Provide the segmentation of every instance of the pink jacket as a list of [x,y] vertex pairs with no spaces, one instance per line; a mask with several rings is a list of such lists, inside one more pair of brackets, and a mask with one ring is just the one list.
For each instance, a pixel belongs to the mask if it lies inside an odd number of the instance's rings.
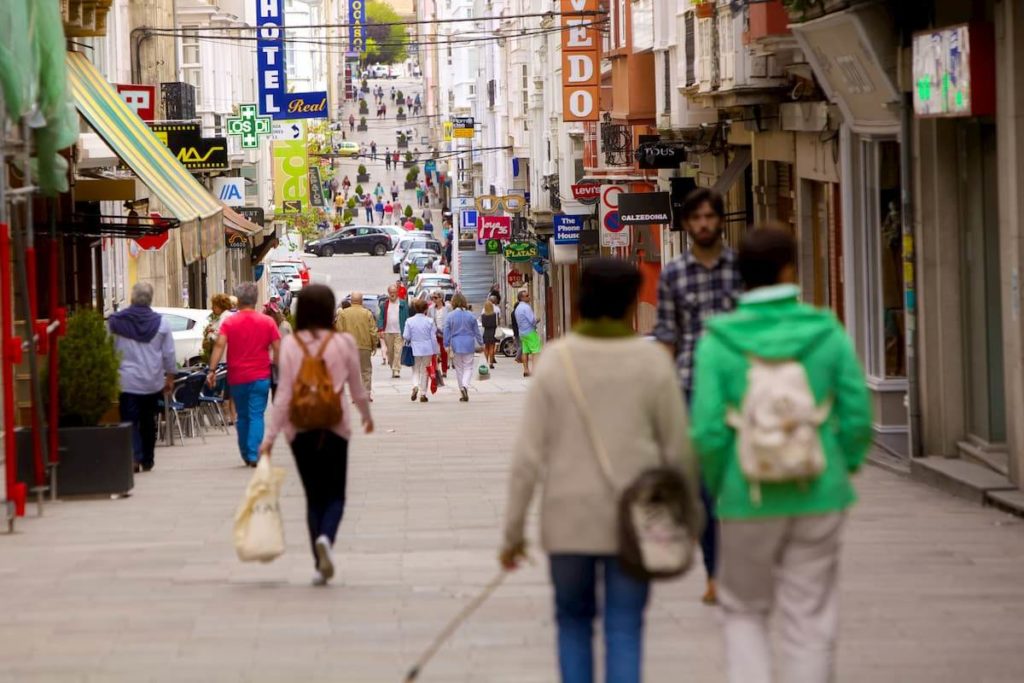
[[[346,384],[352,400],[364,420],[370,418],[369,397],[361,381],[358,349],[352,336],[346,333],[332,332],[333,338],[324,351],[323,355],[337,391],[342,392],[343,413],[341,420],[330,429],[342,438],[349,439],[351,435],[348,419],[351,406],[344,388]],[[295,438],[296,430],[289,420],[289,408],[293,385],[302,362],[303,351],[295,337],[301,335],[311,354],[316,354],[323,342],[323,330],[315,337],[308,331],[300,331],[286,337],[280,345],[278,386],[271,410],[263,445],[272,445],[280,432],[284,432],[286,439],[290,442]]]

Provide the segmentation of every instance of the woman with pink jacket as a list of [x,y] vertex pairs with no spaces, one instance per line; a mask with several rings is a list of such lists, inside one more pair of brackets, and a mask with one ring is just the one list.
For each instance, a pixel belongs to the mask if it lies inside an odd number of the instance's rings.
[[[361,381],[358,349],[351,335],[334,332],[335,296],[324,284],[307,285],[297,297],[295,332],[281,344],[279,362],[279,382],[264,440],[260,448],[260,457],[269,457],[277,435],[283,431],[291,447],[307,499],[307,521],[317,574],[313,581],[314,585],[325,585],[333,576],[334,570],[331,551],[344,510],[350,430],[347,416],[352,405],[346,399],[346,391],[360,413],[365,433],[372,433],[374,426],[369,405],[369,397]],[[336,392],[341,395],[343,408],[341,419],[329,429],[298,431],[288,418],[293,387],[305,353],[316,354],[321,351]]]

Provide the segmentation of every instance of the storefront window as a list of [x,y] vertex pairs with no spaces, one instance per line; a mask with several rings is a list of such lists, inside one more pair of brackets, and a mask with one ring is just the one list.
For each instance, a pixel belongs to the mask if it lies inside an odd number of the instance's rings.
[[905,324],[903,266],[903,245],[900,189],[900,164],[899,143],[894,140],[863,140],[861,144],[861,158],[864,187],[863,214],[865,219],[867,268],[870,274],[868,285],[870,294],[868,312],[873,321],[869,326],[868,373],[880,379],[905,378],[906,372]]

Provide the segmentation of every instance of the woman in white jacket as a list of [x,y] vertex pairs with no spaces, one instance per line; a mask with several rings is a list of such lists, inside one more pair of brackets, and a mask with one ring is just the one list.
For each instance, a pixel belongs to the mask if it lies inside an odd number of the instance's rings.
[[[694,489],[690,500],[697,500],[695,468],[688,441],[686,414],[673,363],[660,347],[637,336],[630,327],[641,276],[634,266],[618,259],[597,259],[586,266],[581,277],[580,310],[583,320],[567,337],[550,345],[542,355],[529,388],[510,477],[504,541],[499,560],[506,569],[514,569],[525,552],[524,525],[536,484],[543,486],[540,526],[541,545],[549,555],[558,630],[558,652],[562,683],[593,683],[592,632],[595,615],[604,614],[606,683],[640,683],[643,623],[649,584],[625,574],[618,559],[617,497],[602,471],[581,411],[586,410],[610,459],[617,490],[622,490],[643,471],[662,463],[677,463]],[[580,407],[572,392],[570,372],[576,372],[586,403]],[[597,594],[603,594],[603,607],[598,605]]]

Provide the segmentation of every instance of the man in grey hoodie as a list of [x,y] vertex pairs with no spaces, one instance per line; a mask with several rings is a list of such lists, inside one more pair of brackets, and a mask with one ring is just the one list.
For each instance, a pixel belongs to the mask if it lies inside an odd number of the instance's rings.
[[132,424],[133,451],[136,471],[150,471],[154,466],[158,405],[161,394],[172,391],[176,367],[172,333],[166,320],[152,309],[153,286],[142,281],[132,287],[131,306],[112,315],[107,323],[120,356],[120,389],[119,406],[121,419]]

